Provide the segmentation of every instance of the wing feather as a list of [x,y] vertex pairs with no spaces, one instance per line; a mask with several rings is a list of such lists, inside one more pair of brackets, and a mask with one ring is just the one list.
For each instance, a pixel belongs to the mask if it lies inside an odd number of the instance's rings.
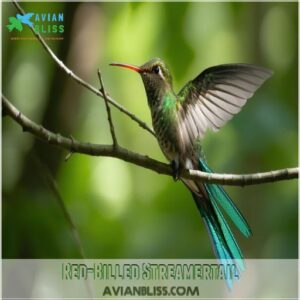
[[209,129],[216,131],[219,129],[236,114],[237,114],[246,103],[249,98],[251,98],[258,88],[272,75],[272,71],[257,66],[245,64],[230,64],[212,67],[205,70],[193,80],[188,83],[178,94],[178,107],[179,132],[181,136],[181,142],[184,143],[184,148],[191,146],[197,137],[203,138],[205,132]]
[[224,105],[225,104],[230,106],[226,106],[234,115],[235,113],[235,108],[239,108],[238,109],[236,112],[236,113],[240,111],[240,107],[244,105],[245,104],[247,100],[245,99],[241,99],[233,96],[227,93],[221,91],[215,90],[213,91],[207,91],[206,95],[208,96],[210,95],[215,98],[214,100],[222,105]]
[[211,98],[209,95],[205,97],[207,105],[214,113],[216,115],[222,120],[226,122],[227,121],[232,118],[233,114],[227,110],[222,105],[215,101],[214,100],[216,99]]
[[215,131],[219,129],[219,125],[217,123],[216,118],[212,112],[208,109],[204,101],[203,104],[200,108],[202,112],[208,120],[210,124],[211,129],[213,129]]
[[208,127],[208,123],[200,108],[200,105],[195,105],[193,112],[194,116],[194,119],[197,120],[196,123],[198,128],[199,134],[198,136],[204,136],[205,133]]

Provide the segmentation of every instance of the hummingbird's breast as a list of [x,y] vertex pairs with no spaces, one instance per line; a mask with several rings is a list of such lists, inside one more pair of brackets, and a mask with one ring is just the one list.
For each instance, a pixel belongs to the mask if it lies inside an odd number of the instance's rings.
[[162,101],[157,101],[152,104],[151,108],[151,112],[153,127],[157,137],[157,139],[161,149],[168,160],[171,161],[178,157],[179,153],[178,142],[177,130],[177,126],[178,120],[176,110],[176,97],[175,99],[170,95],[166,95]]
[[178,102],[175,94],[166,94],[159,103],[159,101],[152,102],[151,108],[151,112],[153,127],[156,134],[159,145],[166,158],[170,161],[177,161],[186,168],[191,169],[197,168],[198,155],[196,154],[200,151],[195,151],[194,143],[185,144],[182,136],[183,133],[180,126],[181,119],[177,109]]

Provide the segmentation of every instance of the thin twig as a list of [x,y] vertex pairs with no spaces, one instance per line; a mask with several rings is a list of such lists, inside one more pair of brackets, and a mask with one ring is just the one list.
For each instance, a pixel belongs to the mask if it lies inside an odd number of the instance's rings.
[[[71,147],[71,151],[65,156],[65,162],[66,162],[70,159],[73,154],[73,151]],[[72,145],[74,140],[74,139],[72,135],[69,136],[72,142]]]
[[78,231],[74,222],[68,210],[60,193],[56,182],[51,173],[49,169],[40,159],[37,155],[33,155],[33,159],[39,170],[41,170],[40,174],[44,177],[45,181],[52,192],[53,193],[58,204],[62,210],[64,216],[71,230],[73,237],[74,240],[77,246],[81,258],[86,259],[85,255]]
[[[96,88],[90,84],[85,81],[77,75],[62,62],[55,54],[42,37],[39,33],[35,32],[33,28],[29,27],[30,29],[40,42],[45,50],[48,52],[51,57],[60,68],[77,83],[85,87],[92,92],[98,96],[104,99],[104,95]],[[138,124],[141,127],[150,133],[154,136],[156,136],[154,132],[145,122],[141,120],[132,113],[109,96],[107,96],[107,101],[115,107],[120,111],[125,114]],[[13,0],[13,3],[17,9],[21,14],[25,15],[25,12],[21,6],[16,2],[18,1]]]
[[[95,156],[108,156],[118,158],[122,160],[154,171],[160,174],[172,176],[173,172],[170,165],[157,161],[147,156],[136,153],[119,146],[116,148],[111,145],[102,145],[80,142],[76,140],[56,134],[46,129],[42,126],[34,122],[20,112],[6,97],[2,95],[2,105],[7,111],[8,115],[18,123],[25,131],[29,132],[46,143],[60,147],[72,152],[85,154]],[[298,178],[299,172],[299,168],[297,167],[261,173],[236,175],[234,174],[226,174],[208,173],[197,170],[184,170],[181,174],[182,178],[195,180],[212,183],[217,183],[225,185],[230,185],[241,186],[265,183]]]
[[100,84],[100,90],[103,95],[106,108],[107,116],[110,129],[111,135],[113,142],[113,146],[116,147],[118,146],[117,138],[116,137],[114,127],[112,120],[111,113],[108,100],[107,98],[107,94],[104,88],[102,77],[100,70],[99,68],[98,71],[98,76]]
[[[48,167],[40,159],[36,153],[34,156],[32,156],[34,162],[40,171],[40,173],[44,179],[49,188],[52,192],[58,204],[61,209],[66,220],[71,230],[72,235],[75,243],[78,249],[80,257],[84,260],[86,260],[86,258],[81,240],[76,226],[69,211],[68,210],[62,197],[58,187],[56,181],[53,177]],[[93,290],[89,281],[85,281],[86,288],[89,295],[92,300],[93,298]]]

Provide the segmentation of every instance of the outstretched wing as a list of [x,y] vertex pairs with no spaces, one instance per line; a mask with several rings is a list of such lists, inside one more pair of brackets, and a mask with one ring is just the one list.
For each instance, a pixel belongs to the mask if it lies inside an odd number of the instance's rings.
[[187,83],[179,93],[178,96],[178,108],[179,131],[184,148],[192,144],[197,136],[202,139],[207,129],[211,129],[216,131],[235,115],[239,112],[246,102],[265,81],[272,75],[272,71],[257,66],[246,64],[227,64],[209,68],[205,70],[193,80]]
[[19,20],[25,20],[23,21],[27,20],[31,20],[29,19],[35,14],[33,13],[27,13],[24,15],[18,14],[16,15]]
[[29,19],[35,14],[33,13],[26,13],[24,16],[25,18]]

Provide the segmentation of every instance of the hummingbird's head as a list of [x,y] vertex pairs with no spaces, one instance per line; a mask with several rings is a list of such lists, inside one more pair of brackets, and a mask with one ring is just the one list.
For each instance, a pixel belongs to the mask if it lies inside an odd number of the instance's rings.
[[113,66],[117,66],[129,69],[139,73],[141,75],[146,91],[148,99],[149,104],[153,104],[153,102],[159,101],[162,97],[166,91],[172,90],[172,78],[170,72],[167,67],[163,60],[159,58],[154,58],[147,62],[141,66],[128,65],[128,64],[115,63],[109,64]]
[[166,65],[162,59],[158,58],[154,58],[147,62],[141,66],[140,67],[140,73],[144,83],[146,87],[146,85],[152,86],[154,88],[159,86],[163,86],[165,85],[171,87],[172,85],[172,78],[170,73]]

